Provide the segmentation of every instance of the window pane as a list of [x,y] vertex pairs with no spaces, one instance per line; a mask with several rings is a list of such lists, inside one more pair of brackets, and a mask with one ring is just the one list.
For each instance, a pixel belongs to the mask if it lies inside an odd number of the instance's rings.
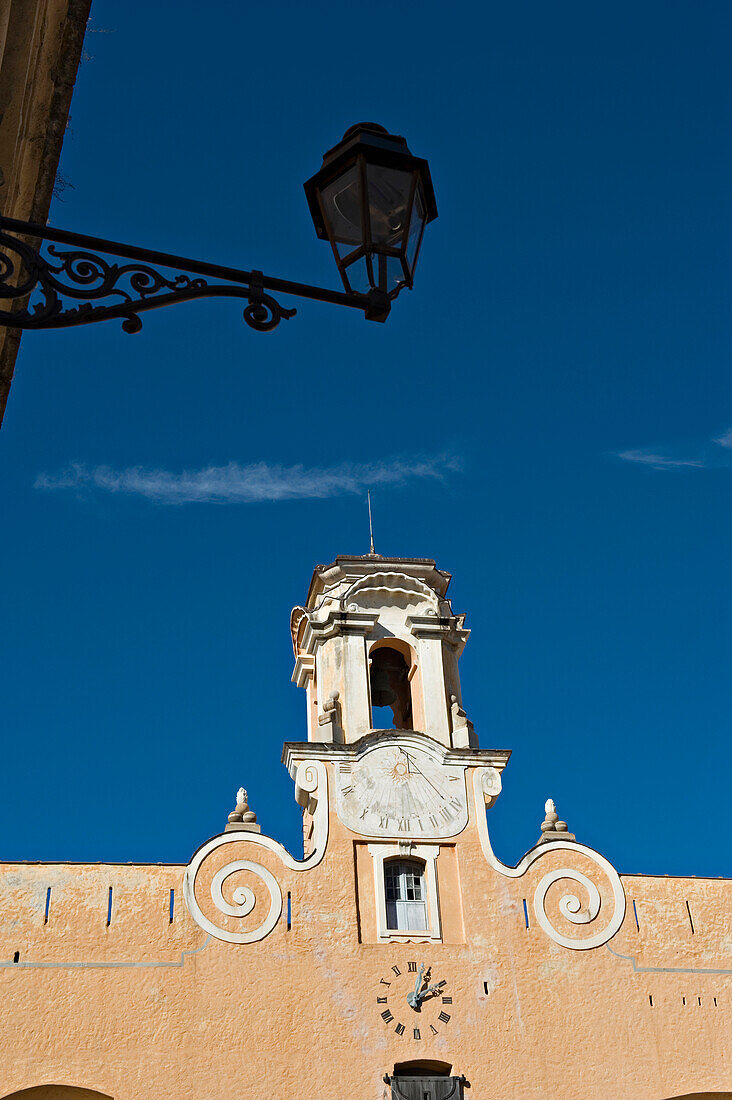
[[401,901],[395,903],[396,909],[397,923],[396,928],[405,930],[425,930],[427,927],[425,906],[423,902],[411,902]]
[[392,860],[384,864],[384,873],[387,925],[389,929],[416,931],[428,928],[424,887],[424,872],[422,864],[415,861],[404,861]]

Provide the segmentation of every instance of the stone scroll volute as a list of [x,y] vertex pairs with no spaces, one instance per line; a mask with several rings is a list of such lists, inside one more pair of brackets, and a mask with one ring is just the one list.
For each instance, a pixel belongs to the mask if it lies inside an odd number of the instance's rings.
[[586,950],[598,947],[610,940],[621,927],[625,914],[625,895],[619,875],[607,859],[589,847],[571,840],[554,840],[531,849],[514,868],[504,864],[496,857],[491,845],[485,810],[495,799],[501,788],[493,768],[476,768],[472,777],[476,817],[482,849],[487,861],[493,869],[505,877],[519,878],[525,875],[537,860],[541,860],[540,870],[544,870],[534,887],[531,905],[536,920],[547,936],[562,947],[574,950]]
[[313,815],[314,846],[306,860],[295,859],[281,844],[269,837],[252,832],[229,832],[213,837],[198,849],[185,871],[183,885],[184,898],[191,916],[202,929],[217,939],[234,944],[247,944],[262,940],[273,931],[283,912],[283,881],[292,872],[306,871],[318,865],[324,857],[328,838],[328,788],[326,767],[321,761],[292,767],[298,800],[306,799]]

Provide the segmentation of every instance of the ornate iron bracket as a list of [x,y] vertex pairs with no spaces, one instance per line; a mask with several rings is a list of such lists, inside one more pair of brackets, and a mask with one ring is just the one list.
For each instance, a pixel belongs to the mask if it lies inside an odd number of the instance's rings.
[[[242,315],[249,326],[262,333],[274,330],[282,319],[291,319],[297,310],[283,308],[267,289],[363,310],[366,319],[385,321],[390,307],[387,297],[374,290],[367,295],[342,293],[264,276],[261,271],[245,271],[12,219],[0,217],[0,299],[19,308],[0,309],[0,325],[21,329],[62,328],[119,318],[126,333],[139,332],[142,326],[141,313],[180,302],[209,297],[233,297],[248,301]],[[132,261],[127,263],[111,262],[98,253]],[[41,251],[41,241],[54,242],[45,248],[45,256]],[[56,244],[74,245],[71,250],[61,250]],[[172,273],[164,275],[161,266]]]

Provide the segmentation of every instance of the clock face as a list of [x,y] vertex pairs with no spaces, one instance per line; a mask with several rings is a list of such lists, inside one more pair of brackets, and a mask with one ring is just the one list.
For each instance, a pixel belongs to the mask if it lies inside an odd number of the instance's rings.
[[364,835],[396,835],[424,837],[448,837],[458,834],[467,825],[467,809],[463,766],[440,764],[423,750],[408,742],[408,746],[390,745],[376,746],[364,754],[358,761],[339,763],[337,767],[337,809],[340,818],[349,829]]
[[388,977],[380,980],[375,997],[377,1010],[384,1024],[399,1036],[414,1041],[420,1041],[434,1037],[444,1030],[451,1020],[453,999],[446,979],[433,974],[432,968],[423,962],[409,961],[403,971],[404,964],[392,966]]

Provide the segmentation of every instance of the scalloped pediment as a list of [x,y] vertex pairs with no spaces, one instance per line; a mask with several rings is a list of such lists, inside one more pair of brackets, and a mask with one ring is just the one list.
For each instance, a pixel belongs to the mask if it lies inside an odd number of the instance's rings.
[[369,610],[391,606],[414,609],[415,613],[430,614],[437,614],[439,606],[437,595],[431,588],[419,579],[397,572],[378,572],[358,579],[344,594],[341,601],[342,607],[346,610]]

